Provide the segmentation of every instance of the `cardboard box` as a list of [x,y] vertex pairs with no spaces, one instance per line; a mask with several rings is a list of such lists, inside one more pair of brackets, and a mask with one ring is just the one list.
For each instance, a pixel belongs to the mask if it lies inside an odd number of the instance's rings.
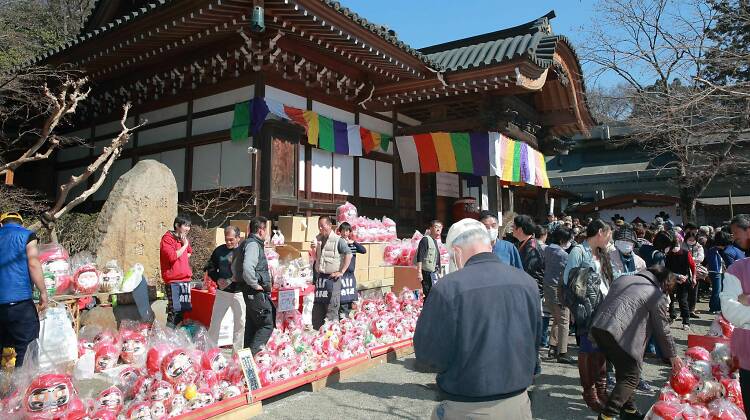
[[319,233],[318,224],[319,216],[312,216],[306,218],[307,222],[306,241],[311,241],[316,239],[316,237]]
[[369,270],[369,278],[372,280],[381,280],[385,278],[384,276],[384,272],[383,267],[369,267],[368,272]]
[[306,242],[292,242],[288,241],[284,243],[288,245],[289,245],[301,251],[309,251],[311,250],[311,246],[310,242],[304,241]]
[[214,248],[219,246],[225,244],[225,239],[224,228],[215,228],[213,229],[215,237],[214,242]]
[[393,279],[372,279],[372,278],[365,282],[357,281],[357,290],[364,290],[386,288],[390,288],[394,285]]
[[394,266],[394,283],[393,288],[394,292],[398,293],[405,287],[414,290],[416,289],[421,290],[421,284],[417,277],[417,268],[412,266]]
[[368,245],[368,254],[369,267],[380,267],[384,265],[383,257],[385,248],[385,244],[381,243],[373,243]]
[[389,279],[395,278],[394,277],[394,267],[392,266],[385,266],[384,268],[383,266],[384,274],[384,278]]
[[356,269],[354,273],[355,276],[357,281],[358,289],[360,284],[365,284],[369,282],[369,273],[368,269]]
[[282,262],[293,260],[302,257],[303,251],[288,244],[277,246],[274,248],[279,255],[279,261]]
[[280,216],[278,220],[278,225],[279,229],[284,236],[286,242],[305,242],[307,230],[307,220],[305,217],[295,216]]
[[230,220],[229,224],[233,226],[235,226],[239,228],[242,233],[245,233],[246,237],[249,232],[249,226],[250,220]]

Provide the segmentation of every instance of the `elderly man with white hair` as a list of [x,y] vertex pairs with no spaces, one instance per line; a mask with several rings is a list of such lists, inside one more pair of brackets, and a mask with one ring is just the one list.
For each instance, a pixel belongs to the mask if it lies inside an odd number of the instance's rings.
[[446,242],[451,258],[451,272],[433,287],[417,324],[414,339],[416,357],[419,362],[436,369],[440,403],[432,413],[432,419],[458,419],[481,417],[501,419],[532,419],[530,402],[526,390],[532,383],[538,350],[536,337],[541,312],[538,288],[534,279],[523,271],[503,263],[492,253],[491,240],[484,225],[473,219],[465,219],[451,226]]

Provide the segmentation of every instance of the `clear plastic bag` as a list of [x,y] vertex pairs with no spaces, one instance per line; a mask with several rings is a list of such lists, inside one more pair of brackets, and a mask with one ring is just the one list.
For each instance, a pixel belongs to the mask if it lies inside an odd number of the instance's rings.
[[38,359],[38,364],[41,371],[50,371],[59,366],[71,365],[78,359],[78,340],[72,326],[72,320],[66,308],[62,306],[48,308],[45,312],[44,317],[40,322],[40,328],[39,337],[37,341]]
[[[42,265],[42,270],[54,279],[54,290],[53,295],[61,295],[65,294],[70,290],[72,279],[70,260],[67,250],[59,244],[55,243],[44,244],[39,246],[39,259]],[[48,293],[50,288],[48,284]]]
[[124,293],[129,293],[133,291],[140,283],[143,279],[144,267],[139,263],[135,263],[127,272],[123,278],[119,290]]

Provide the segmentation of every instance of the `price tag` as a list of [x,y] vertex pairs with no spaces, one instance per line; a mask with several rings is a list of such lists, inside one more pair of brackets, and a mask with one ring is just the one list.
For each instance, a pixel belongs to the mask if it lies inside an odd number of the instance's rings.
[[252,353],[250,349],[247,348],[237,351],[238,358],[240,363],[240,366],[243,371],[250,395],[252,395],[253,391],[261,388],[260,380],[257,371],[257,366],[255,365]]
[[299,304],[299,289],[293,288],[295,289],[279,289],[277,312],[282,312],[297,311]]

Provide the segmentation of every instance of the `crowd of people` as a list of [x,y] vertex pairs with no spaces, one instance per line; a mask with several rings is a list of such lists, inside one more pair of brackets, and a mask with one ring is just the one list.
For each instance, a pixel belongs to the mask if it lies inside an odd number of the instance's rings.
[[[692,319],[721,312],[736,328],[732,346],[740,361],[740,380],[746,407],[750,408],[750,327],[750,263],[750,215],[739,215],[721,227],[678,225],[657,217],[651,224],[599,220],[549,217],[546,223],[537,223],[527,215],[517,215],[503,236],[496,215],[485,213],[478,219],[464,219],[451,225],[445,240],[450,259],[447,276],[440,262],[443,223],[432,221],[413,258],[426,300],[413,337],[417,360],[436,369],[441,402],[432,414],[437,419],[478,417],[532,419],[528,390],[541,372],[541,355],[559,363],[578,365],[583,402],[601,418],[643,419],[632,398],[636,388],[643,386],[641,372],[645,353],[653,353],[676,372],[682,367],[670,330],[676,324],[689,331]],[[209,334],[217,340],[221,321],[230,307],[235,315],[234,349],[249,347],[254,353],[267,343],[274,328],[276,311],[270,295],[272,283],[264,248],[268,233],[268,219],[256,216],[248,225],[248,237],[242,240],[238,226],[225,228],[225,243],[214,250],[204,271],[218,285]],[[23,227],[19,213],[0,215],[0,280],[0,336],[3,346],[15,347],[17,365],[22,365],[27,345],[39,335],[39,314],[49,302],[37,254],[35,235]],[[357,297],[355,272],[356,254],[367,250],[351,238],[352,228],[346,222],[335,227],[331,218],[323,215],[318,222],[319,236],[311,243],[315,289],[312,328],[347,315]],[[179,215],[160,241],[161,269],[167,300],[167,324],[178,326],[191,308],[190,282],[193,276],[189,261],[193,252],[188,237],[190,218]],[[701,295],[709,299],[709,312],[699,315],[695,307]],[[37,306],[32,299],[32,283],[41,292]],[[578,351],[575,359],[568,350],[573,344],[572,331]]]
[[[658,216],[652,223],[627,223],[623,220],[577,219],[550,215],[546,223],[537,223],[529,216],[518,214],[502,236],[495,216],[485,212],[477,223],[469,218],[450,226],[446,242],[451,260],[450,273],[427,284],[425,294],[430,291],[414,335],[416,358],[438,370],[437,383],[443,400],[434,411],[433,419],[481,417],[519,419],[532,418],[527,391],[541,371],[541,355],[546,351],[549,359],[566,364],[577,364],[584,403],[602,418],[640,419],[644,417],[632,400],[636,388],[650,390],[640,377],[645,355],[651,353],[678,372],[684,364],[676,353],[671,329],[678,319],[682,329],[690,331],[691,320],[700,317],[695,308],[700,296],[708,297],[710,307],[705,316],[716,315],[726,305],[739,331],[750,319],[750,285],[750,229],[750,215],[737,215],[724,227],[677,225]],[[750,353],[739,371],[747,407],[750,407]],[[568,353],[571,329],[578,349],[577,360]],[[750,349],[750,332],[745,336]]]

